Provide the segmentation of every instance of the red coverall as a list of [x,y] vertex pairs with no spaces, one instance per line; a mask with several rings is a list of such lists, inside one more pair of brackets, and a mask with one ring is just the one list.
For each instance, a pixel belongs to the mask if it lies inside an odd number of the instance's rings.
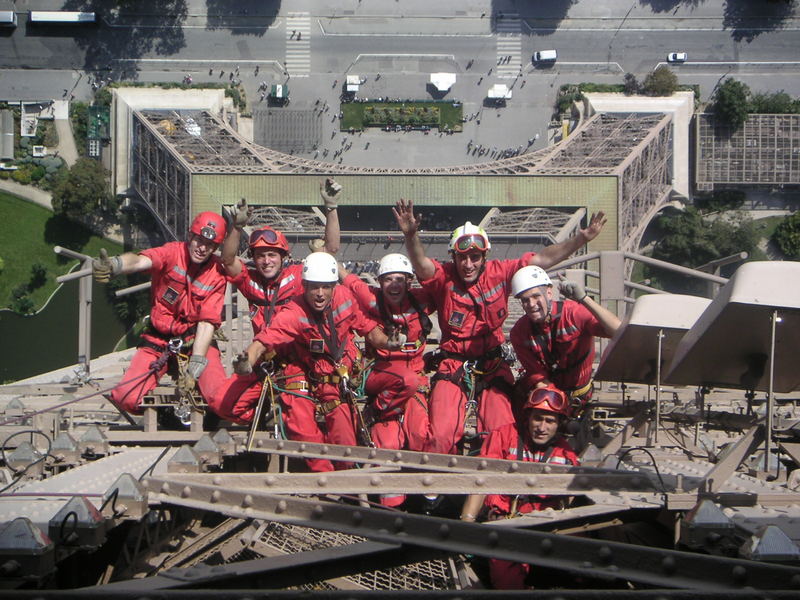
[[[250,316],[254,334],[258,334],[270,323],[276,312],[280,310],[295,296],[303,293],[302,280],[302,264],[287,265],[272,279],[267,281],[254,269],[243,268],[238,276],[229,279],[241,292],[250,303]],[[222,387],[222,395],[221,410],[227,419],[243,424],[251,423],[263,386],[263,378],[257,374],[242,376],[233,374]],[[294,381],[293,376],[298,376],[301,372],[290,364],[284,370],[282,384]],[[280,348],[275,349],[282,358],[288,359]]]
[[[401,329],[407,336],[405,349],[395,351],[371,349],[376,359],[366,381],[365,393],[374,399],[373,405],[377,411],[378,419],[370,431],[374,443],[378,448],[395,449],[408,448],[415,451],[422,451],[428,436],[429,425],[425,392],[428,382],[424,372],[424,361],[425,341],[419,315],[412,302],[407,299],[400,308],[400,313],[394,312],[381,296],[380,289],[368,285],[356,275],[350,273],[342,284],[353,292],[362,310],[375,321],[382,322],[383,318],[378,302],[384,302],[385,313],[395,326]],[[420,288],[409,289],[409,294],[413,294],[420,309],[430,314],[434,309],[426,293]],[[381,495],[381,503],[388,506],[399,506],[405,499],[405,495]]]
[[518,359],[523,366],[524,372],[520,379],[524,389],[531,389],[538,383],[545,380],[551,381],[558,388],[568,393],[581,388],[588,384],[591,378],[594,353],[594,336],[608,337],[602,325],[588,309],[579,303],[569,300],[552,303],[551,318],[548,323],[534,324],[526,315],[519,319],[511,329],[510,338]]
[[[341,355],[339,362],[352,371],[353,364],[358,360],[358,351],[355,345],[353,331],[364,336],[378,326],[377,322],[364,315],[352,293],[340,285],[334,287],[331,303],[322,316],[315,314],[301,295],[297,297],[276,314],[268,328],[258,333],[256,339],[267,347],[288,346],[310,387],[310,391],[300,395],[282,394],[283,415],[288,437],[293,440],[350,445],[356,445],[354,417],[349,403],[340,399],[339,385],[332,356],[338,350],[331,345],[332,336],[328,319],[332,317]],[[329,471],[334,469],[334,464],[325,459],[310,459],[306,461],[313,471]],[[315,412],[319,409],[324,415],[327,432],[323,434],[316,423]],[[350,463],[336,463],[335,469],[349,468]]]
[[435,272],[432,278],[420,283],[436,304],[439,323],[442,333],[441,349],[453,355],[442,360],[434,377],[429,405],[431,436],[425,450],[449,454],[456,452],[456,445],[462,436],[466,412],[467,396],[462,385],[465,361],[486,375],[481,376],[486,387],[477,399],[478,431],[489,431],[514,421],[508,392],[503,387],[510,389],[515,381],[509,365],[499,357],[500,346],[505,340],[502,327],[508,313],[508,298],[514,273],[527,264],[535,254],[527,253],[517,260],[488,260],[476,282],[466,288],[457,273],[455,264],[451,262],[441,264],[434,260]]
[[[562,435],[557,435],[549,446],[543,447],[534,447],[527,436],[521,436],[516,424],[509,424],[492,431],[482,445],[480,456],[497,459],[521,460],[527,462],[543,462],[566,465],[579,465],[579,459]],[[490,575],[493,586],[497,589],[525,589],[524,583],[531,565],[498,559],[489,559]],[[536,496],[518,496],[517,513],[523,513],[559,507],[560,503],[559,497]],[[493,494],[486,497],[484,504],[496,516],[510,515],[512,499],[509,495]],[[519,446],[521,441],[523,446],[520,452]]]
[[[157,371],[142,378],[150,369],[151,364],[159,358],[169,339],[177,337],[187,340],[193,339],[196,325],[203,320],[216,327],[220,327],[226,282],[219,258],[213,255],[203,264],[197,265],[190,261],[186,242],[170,242],[160,247],[144,250],[139,253],[152,260],[150,272],[152,280],[151,295],[150,331],[142,333],[142,341],[125,374],[123,382],[110,393],[112,402],[127,411],[136,414],[141,414],[141,398],[154,388],[161,377],[167,371],[168,363]],[[207,352],[208,365],[198,380],[199,389],[212,410],[218,414],[220,401],[219,392],[220,384],[226,380],[226,374],[220,360],[219,350],[212,343]]]

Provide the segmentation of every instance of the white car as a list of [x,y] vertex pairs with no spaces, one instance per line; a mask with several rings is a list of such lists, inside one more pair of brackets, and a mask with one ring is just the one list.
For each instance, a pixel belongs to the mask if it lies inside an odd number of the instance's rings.
[[688,57],[687,52],[672,52],[667,55],[667,61],[671,63],[682,63],[687,61]]

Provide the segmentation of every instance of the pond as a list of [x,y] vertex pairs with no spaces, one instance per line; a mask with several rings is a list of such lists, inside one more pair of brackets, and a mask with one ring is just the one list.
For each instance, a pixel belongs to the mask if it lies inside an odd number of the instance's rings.
[[[7,383],[77,363],[78,352],[78,282],[74,280],[61,286],[44,309],[35,315],[23,316],[8,310],[0,310],[0,382]],[[112,352],[116,344],[125,334],[125,325],[116,315],[104,289],[98,284],[93,284],[92,323],[91,349],[93,358]]]

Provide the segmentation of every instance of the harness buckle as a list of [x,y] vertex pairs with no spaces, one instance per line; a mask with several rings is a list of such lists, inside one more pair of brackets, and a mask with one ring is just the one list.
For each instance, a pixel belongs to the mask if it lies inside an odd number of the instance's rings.
[[179,353],[183,345],[183,339],[176,337],[170,339],[167,344],[167,348],[170,353],[175,354]]

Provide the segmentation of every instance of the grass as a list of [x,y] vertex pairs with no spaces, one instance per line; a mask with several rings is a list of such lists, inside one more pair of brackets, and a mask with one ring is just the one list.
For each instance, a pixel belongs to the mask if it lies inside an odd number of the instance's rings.
[[455,107],[452,101],[439,102],[421,101],[403,102],[348,102],[341,105],[342,118],[340,122],[341,131],[356,130],[361,130],[367,127],[378,127],[386,125],[417,126],[425,125],[443,130],[462,131],[463,105],[459,102]]
[[123,252],[122,246],[94,235],[82,226],[56,215],[44,208],[12,195],[0,192],[0,256],[4,262],[4,269],[0,277],[0,308],[9,307],[12,301],[11,291],[15,288],[30,281],[32,264],[39,263],[46,267],[47,276],[44,285],[31,291],[29,296],[38,310],[57,287],[55,277],[66,273],[77,261],[63,258],[53,253],[53,247],[57,245],[95,257],[101,247],[105,247],[111,256]]

